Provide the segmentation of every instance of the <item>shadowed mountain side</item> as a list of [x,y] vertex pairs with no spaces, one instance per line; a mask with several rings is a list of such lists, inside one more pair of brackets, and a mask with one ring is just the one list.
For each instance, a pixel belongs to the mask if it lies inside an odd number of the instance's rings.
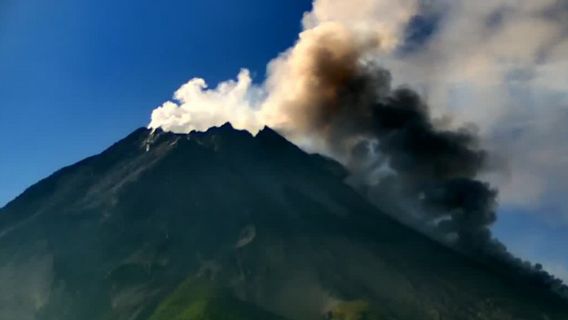
[[254,319],[261,315],[265,318],[308,319],[559,319],[568,319],[568,306],[561,300],[540,289],[506,276],[499,268],[480,264],[463,257],[395,221],[379,211],[343,182],[345,171],[339,164],[322,157],[307,154],[267,127],[255,137],[226,125],[206,132],[181,135],[139,129],[101,154],[64,169],[33,186],[0,211],[0,280],[4,285],[0,292],[0,319],[74,320],[78,319],[139,320],[183,317],[186,312],[200,319]]

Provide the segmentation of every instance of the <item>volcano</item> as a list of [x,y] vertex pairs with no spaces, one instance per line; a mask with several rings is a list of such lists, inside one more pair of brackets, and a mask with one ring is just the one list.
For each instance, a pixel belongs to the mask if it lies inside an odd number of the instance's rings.
[[405,226],[370,203],[344,181],[348,172],[340,164],[321,156],[306,153],[267,127],[255,136],[234,129],[228,124],[203,133],[175,134],[141,128],[102,153],[61,170],[30,188],[0,211],[0,320],[205,320],[236,319],[340,320],[543,319],[568,320],[568,303],[545,289],[513,276],[498,266],[482,263],[458,253]]

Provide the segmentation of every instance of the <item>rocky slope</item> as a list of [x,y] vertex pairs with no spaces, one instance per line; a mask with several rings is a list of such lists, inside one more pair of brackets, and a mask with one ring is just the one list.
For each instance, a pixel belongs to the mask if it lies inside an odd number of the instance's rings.
[[568,319],[568,307],[564,301],[529,283],[507,277],[506,273],[463,257],[395,221],[375,208],[343,182],[346,173],[339,164],[318,156],[308,155],[268,128],[255,137],[226,125],[206,132],[178,135],[139,129],[101,154],[64,169],[33,186],[0,211],[0,319],[83,320],[272,319],[389,319],[412,320],[466,319]]

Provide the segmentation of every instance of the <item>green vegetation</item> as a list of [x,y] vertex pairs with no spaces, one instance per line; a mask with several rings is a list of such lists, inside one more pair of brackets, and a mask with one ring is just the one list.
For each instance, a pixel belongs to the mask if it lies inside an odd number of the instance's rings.
[[373,311],[368,302],[363,300],[356,300],[354,301],[346,302],[342,302],[337,305],[329,314],[329,319],[334,320],[378,320],[382,318]]
[[224,289],[208,281],[201,279],[190,278],[186,281],[160,304],[149,320],[257,320],[281,320],[283,319],[259,308],[251,304],[239,300],[231,295]]

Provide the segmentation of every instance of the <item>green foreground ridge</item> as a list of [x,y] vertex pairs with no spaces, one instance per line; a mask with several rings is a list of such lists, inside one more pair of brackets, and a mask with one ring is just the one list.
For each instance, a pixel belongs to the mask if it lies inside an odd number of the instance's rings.
[[[252,304],[243,301],[235,297],[226,289],[202,278],[190,277],[159,305],[149,320],[284,320],[286,319],[264,310]],[[388,319],[380,316],[370,305],[368,301],[361,300],[346,302],[334,302],[327,312],[323,312],[321,320],[375,320]]]
[[251,304],[242,301],[234,297],[223,289],[209,281],[197,278],[191,278],[187,280],[158,306],[156,310],[149,320],[282,320],[284,319],[261,309]]

